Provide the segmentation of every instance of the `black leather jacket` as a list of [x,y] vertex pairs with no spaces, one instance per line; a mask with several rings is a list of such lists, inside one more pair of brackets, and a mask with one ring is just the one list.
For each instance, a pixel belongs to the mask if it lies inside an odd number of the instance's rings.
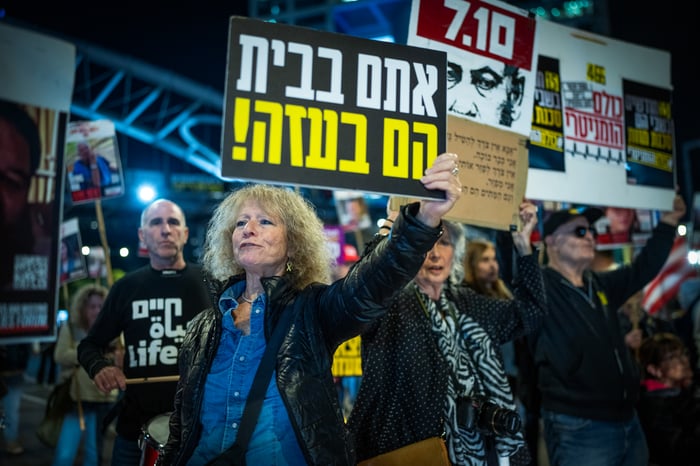
[[[308,463],[312,465],[355,465],[355,450],[340,409],[331,371],[333,355],[340,343],[359,334],[369,322],[383,315],[392,299],[417,273],[427,253],[441,234],[441,229],[427,227],[415,219],[417,204],[404,208],[394,224],[390,240],[383,241],[352,268],[345,278],[330,285],[314,285],[301,290],[292,290],[284,276],[264,279],[263,283],[268,300],[265,317],[265,337],[269,338],[282,312],[295,312],[291,326],[279,349],[276,370],[276,381],[287,409],[298,440]],[[205,381],[219,342],[222,329],[222,313],[217,307],[201,313],[191,322],[179,354],[180,377],[175,398],[175,410],[170,419],[170,436],[163,453],[158,459],[158,465],[185,465],[199,441],[201,433],[200,417]],[[215,303],[224,290],[246,277],[238,276],[214,286]]]

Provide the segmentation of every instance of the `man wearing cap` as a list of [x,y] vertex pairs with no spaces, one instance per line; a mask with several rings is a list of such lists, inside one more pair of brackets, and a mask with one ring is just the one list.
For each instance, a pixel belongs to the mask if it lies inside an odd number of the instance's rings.
[[551,214],[544,223],[543,238],[548,260],[543,272],[547,300],[548,314],[542,326],[528,337],[528,344],[532,352],[541,400],[544,435],[551,466],[638,466],[648,464],[648,451],[644,435],[635,411],[641,377],[624,343],[624,337],[618,322],[617,311],[627,299],[653,279],[663,266],[674,242],[676,227],[686,208],[683,197],[676,195],[672,211],[665,212],[645,246],[631,264],[610,271],[594,272],[590,270],[597,238],[592,224],[604,214],[595,208],[561,210]]

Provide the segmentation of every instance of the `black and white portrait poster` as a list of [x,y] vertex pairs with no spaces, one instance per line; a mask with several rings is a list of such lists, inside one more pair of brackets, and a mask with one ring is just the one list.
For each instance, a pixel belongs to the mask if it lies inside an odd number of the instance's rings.
[[523,135],[529,136],[534,92],[536,23],[535,19],[528,16],[527,11],[496,0],[490,1],[482,0],[447,2],[440,2],[432,0],[413,0],[407,40],[408,44],[433,50],[439,50],[447,53],[447,110],[449,115],[467,119],[474,122]]

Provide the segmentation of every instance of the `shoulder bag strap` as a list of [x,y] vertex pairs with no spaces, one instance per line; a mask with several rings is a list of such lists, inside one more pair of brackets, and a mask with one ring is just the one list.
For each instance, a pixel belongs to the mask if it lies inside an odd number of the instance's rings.
[[245,454],[264,401],[264,396],[277,360],[277,354],[282,341],[290,326],[296,306],[284,310],[281,314],[279,321],[267,345],[253,382],[242,416],[241,425],[234,444],[211,461],[206,466],[245,465]]

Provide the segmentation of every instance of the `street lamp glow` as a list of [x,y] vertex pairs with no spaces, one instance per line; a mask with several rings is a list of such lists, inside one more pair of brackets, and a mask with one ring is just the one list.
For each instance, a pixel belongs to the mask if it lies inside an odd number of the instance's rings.
[[156,194],[156,190],[150,185],[142,185],[138,190],[138,196],[141,201],[145,202],[149,202],[155,199]]

